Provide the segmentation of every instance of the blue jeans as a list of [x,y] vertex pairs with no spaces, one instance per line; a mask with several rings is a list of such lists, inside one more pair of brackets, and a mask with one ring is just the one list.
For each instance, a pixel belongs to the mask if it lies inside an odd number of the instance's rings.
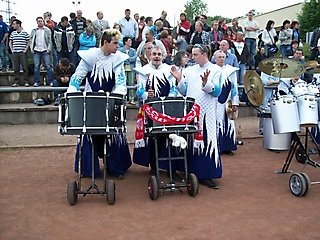
[[285,45],[280,45],[281,53],[282,56],[285,57],[290,56],[291,52],[291,45],[289,44],[283,44]]
[[34,51],[34,83],[40,83],[40,71],[41,59],[47,71],[48,84],[49,83],[50,85],[53,81],[53,73],[51,65],[50,57],[50,53],[46,52],[47,51],[42,52]]
[[58,60],[59,62],[61,58],[68,58],[70,62],[74,64],[76,67],[77,65],[76,60],[76,56],[77,52],[76,54],[75,49],[74,49],[70,52],[69,52],[66,50],[62,50],[59,52],[57,52]]
[[245,42],[248,48],[249,52],[249,54],[248,65],[250,69],[254,69],[255,64],[255,60],[254,58],[256,54],[256,39],[252,38],[247,38],[246,37]]
[[7,69],[8,61],[8,55],[7,48],[5,44],[5,43],[0,42],[0,56],[2,64],[2,69]]
[[[239,70],[237,72],[238,81],[238,85],[243,85],[244,81],[244,76],[246,72],[246,65],[244,64],[239,64]],[[243,88],[239,88],[238,92],[239,96],[240,102],[246,102],[246,98],[245,93]]]

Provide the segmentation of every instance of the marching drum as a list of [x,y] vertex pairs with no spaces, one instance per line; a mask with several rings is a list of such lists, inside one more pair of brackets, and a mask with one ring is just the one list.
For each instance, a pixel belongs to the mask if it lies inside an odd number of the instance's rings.
[[287,150],[290,148],[291,140],[291,133],[288,133],[274,134],[274,130],[273,126],[271,113],[264,113],[260,116],[263,117],[263,146],[265,149],[274,150]]
[[317,96],[317,94],[318,96],[320,92],[317,86],[318,85],[312,84],[314,83],[309,83],[307,86],[308,91],[309,93]]
[[306,82],[302,81],[300,83],[300,81],[298,82],[293,86],[291,90],[293,95],[297,97],[302,95],[310,93],[309,92],[308,87]]
[[[177,118],[180,118],[186,116],[192,108],[195,102],[194,98],[188,97],[162,97],[158,98],[147,99],[144,104],[151,106],[156,112]],[[145,114],[145,133],[164,133],[175,132],[173,133],[180,132],[197,132],[198,128],[194,119],[189,124],[167,124],[165,125],[158,122],[154,121]]]
[[272,120],[275,134],[295,132],[300,131],[300,125],[298,111],[297,101],[295,97],[293,96],[288,95],[284,95],[277,98],[272,98],[269,102],[271,110]]
[[125,100],[123,96],[119,94],[111,94],[103,92],[74,92],[72,93],[66,93],[65,97],[61,99],[61,102],[59,106],[59,116],[58,120],[60,124],[59,131],[62,134],[70,135],[93,134],[115,134],[126,131],[125,124]]
[[302,126],[306,127],[318,124],[318,109],[316,97],[312,94],[304,94],[306,95],[299,96],[298,99],[298,111],[299,115],[300,123]]

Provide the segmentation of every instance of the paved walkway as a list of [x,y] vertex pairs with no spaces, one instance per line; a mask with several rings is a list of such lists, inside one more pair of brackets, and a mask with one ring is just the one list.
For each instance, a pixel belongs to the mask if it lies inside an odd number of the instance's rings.
[[[61,146],[68,146],[76,144],[76,136],[65,135],[63,136],[58,133],[58,124],[24,124],[22,125],[0,125],[0,148],[23,147],[38,147]],[[262,137],[258,135],[258,129],[259,119],[256,117],[241,117],[236,120],[237,130],[241,125],[242,135],[242,139]],[[135,121],[127,121],[128,137],[129,143],[134,143]]]

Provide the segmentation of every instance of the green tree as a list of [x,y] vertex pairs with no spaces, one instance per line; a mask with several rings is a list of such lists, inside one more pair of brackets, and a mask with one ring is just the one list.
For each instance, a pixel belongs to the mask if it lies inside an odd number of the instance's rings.
[[300,24],[300,28],[302,37],[305,41],[306,33],[308,32],[312,32],[316,28],[320,26],[320,1],[318,0],[308,0],[310,1],[305,1],[300,14],[298,14],[298,20]]
[[195,16],[198,16],[202,14],[207,14],[208,10],[208,6],[207,3],[201,0],[188,0],[184,6],[186,15],[187,15],[187,19],[191,20],[192,21],[194,20]]

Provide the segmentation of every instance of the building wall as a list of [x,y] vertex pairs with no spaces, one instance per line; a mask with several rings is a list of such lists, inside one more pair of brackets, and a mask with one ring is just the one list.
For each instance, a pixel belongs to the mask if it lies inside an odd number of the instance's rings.
[[[297,20],[298,16],[298,15],[301,11],[302,10],[303,2],[301,3],[295,4],[269,12],[257,15],[253,18],[258,22],[261,31],[262,30],[266,27],[267,20],[271,20],[275,21],[275,29],[278,31],[282,25],[283,21],[287,19],[290,21]],[[238,20],[241,27],[242,25],[242,21],[248,17],[243,17]]]

